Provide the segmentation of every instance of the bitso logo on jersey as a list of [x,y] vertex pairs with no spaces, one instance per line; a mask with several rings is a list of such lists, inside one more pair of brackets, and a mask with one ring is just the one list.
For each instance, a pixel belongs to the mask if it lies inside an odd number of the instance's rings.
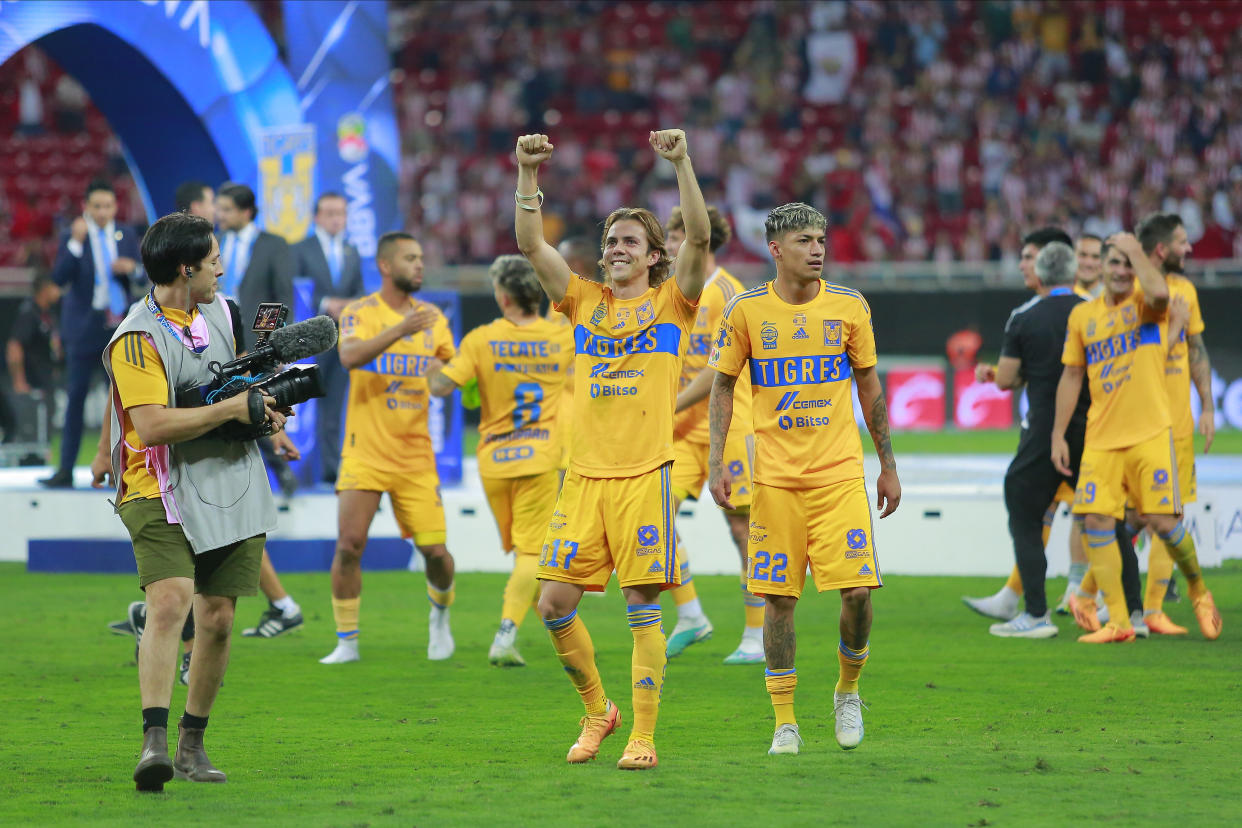
[[770,322],[765,321],[761,323],[760,333],[763,344],[763,349],[768,350],[777,348],[778,331],[776,327]]
[[825,320],[823,324],[824,338],[824,344],[831,346],[840,346],[842,339],[842,332],[843,324],[842,320]]

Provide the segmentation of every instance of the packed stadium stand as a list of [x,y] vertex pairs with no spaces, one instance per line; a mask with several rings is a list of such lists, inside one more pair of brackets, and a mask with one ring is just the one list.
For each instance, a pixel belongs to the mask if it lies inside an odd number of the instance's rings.
[[[431,264],[478,264],[512,248],[511,157],[514,134],[538,130],[552,135],[558,154],[543,176],[550,236],[596,231],[600,217],[618,203],[644,203],[665,215],[677,197],[673,180],[645,149],[646,130],[677,123],[690,131],[693,156],[709,202],[725,205],[740,233],[722,257],[729,262],[765,259],[756,225],[769,205],[795,199],[830,208],[835,261],[1010,261],[1017,258],[1021,229],[1050,222],[1103,236],[1162,206],[1183,214],[1199,260],[1242,257],[1242,5],[1238,0],[1129,0],[1125,2],[752,2],[682,3],[532,2],[392,3],[394,84],[404,147],[401,181],[407,228],[421,235]],[[0,66],[0,265],[46,264],[59,230],[74,212],[86,181],[103,172],[119,186],[122,221],[144,218],[117,142],[76,83],[32,48]]]

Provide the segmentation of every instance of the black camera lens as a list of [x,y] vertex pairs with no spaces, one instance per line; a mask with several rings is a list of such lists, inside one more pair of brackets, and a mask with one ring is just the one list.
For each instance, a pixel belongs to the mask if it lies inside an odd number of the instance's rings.
[[260,386],[265,393],[275,398],[277,407],[283,408],[293,406],[314,398],[324,397],[326,393],[323,389],[318,366],[294,366],[264,381]]

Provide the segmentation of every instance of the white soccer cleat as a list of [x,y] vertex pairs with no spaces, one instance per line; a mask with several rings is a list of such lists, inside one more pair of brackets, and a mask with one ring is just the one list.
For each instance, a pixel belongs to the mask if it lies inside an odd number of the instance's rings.
[[681,654],[685,649],[694,644],[710,639],[714,629],[709,619],[704,614],[694,618],[679,617],[671,635],[667,638],[666,657],[673,658]]
[[318,660],[322,664],[338,664],[351,662],[355,662],[360,660],[359,648],[357,639],[342,639],[338,641],[335,649],[327,656]]
[[775,732],[768,755],[798,755],[802,741],[797,724],[786,724],[780,726]]
[[1097,595],[1097,616],[1101,625],[1105,625],[1109,623],[1110,619],[1110,615],[1108,607],[1104,601],[1102,595]]
[[1135,610],[1130,617],[1132,626],[1136,637],[1145,639],[1150,637],[1150,630],[1145,621],[1144,613],[1140,610]]
[[755,641],[744,636],[742,641],[734,651],[724,658],[723,663],[728,664],[745,664],[762,663],[765,659],[765,653],[763,648],[762,641]]
[[991,634],[1000,637],[1036,639],[1046,639],[1058,636],[1058,628],[1051,623],[1048,614],[1038,618],[1024,612],[1007,622],[993,624],[988,628]]
[[851,750],[857,747],[862,741],[864,737],[864,728],[862,716],[862,704],[858,693],[846,693],[834,692],[835,733],[838,744],[845,750]]
[[450,622],[450,611],[448,607],[440,608],[432,606],[429,615],[429,631],[428,660],[446,660],[452,656],[455,650],[455,644],[451,633]]
[[496,634],[488,654],[489,663],[498,666],[525,666],[525,662],[516,647],[517,628],[512,621],[507,620],[502,623],[500,628]]
[[1007,589],[1001,591],[991,596],[980,598],[963,597],[962,600],[965,605],[983,616],[1003,621],[1010,621],[1018,615],[1018,596]]

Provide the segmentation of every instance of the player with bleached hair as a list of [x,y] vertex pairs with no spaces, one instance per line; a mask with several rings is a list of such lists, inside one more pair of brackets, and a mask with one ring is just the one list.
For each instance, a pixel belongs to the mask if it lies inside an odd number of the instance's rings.
[[570,463],[542,549],[538,578],[544,582],[538,607],[559,657],[586,708],[581,733],[566,757],[573,764],[596,758],[602,740],[621,725],[619,709],[606,697],[596,665],[592,641],[576,610],[585,590],[602,591],[615,568],[624,597],[634,642],[631,675],[634,724],[618,768],[645,769],[657,766],[654,736],[664,678],[666,644],[658,599],[660,591],[678,583],[670,474],[673,457],[673,416],[682,356],[705,279],[710,236],[707,210],[688,156],[686,135],[679,129],[650,133],[652,150],[675,167],[686,231],[672,279],[662,225],[648,209],[628,207],[616,209],[605,220],[601,263],[607,283],[601,284],[572,272],[562,255],[544,240],[537,172],[554,150],[546,134],[523,135],[517,143],[518,174],[515,225],[518,247],[533,266],[547,296],[572,323],[575,346],[573,432]]
[[766,220],[766,235],[777,273],[775,279],[737,296],[727,307],[707,365],[715,370],[710,400],[709,488],[718,506],[731,508],[732,485],[722,463],[739,375],[748,372],[752,385],[756,456],[748,551],[750,592],[765,596],[764,645],[767,665],[766,682],[777,722],[769,754],[797,754],[802,741],[792,708],[796,683],[794,614],[809,568],[818,590],[839,589],[841,600],[839,657],[840,675],[833,695],[837,744],[848,750],[859,746],[864,735],[858,680],[868,656],[872,616],[871,589],[882,587],[863,466],[861,445],[853,414],[851,388],[856,380],[858,396],[882,469],[877,482],[877,505],[883,519],[896,510],[901,496],[883,391],[876,370],[877,359],[870,309],[860,292],[822,279],[826,255],[826,217],[808,205],[793,202],[773,209]]

